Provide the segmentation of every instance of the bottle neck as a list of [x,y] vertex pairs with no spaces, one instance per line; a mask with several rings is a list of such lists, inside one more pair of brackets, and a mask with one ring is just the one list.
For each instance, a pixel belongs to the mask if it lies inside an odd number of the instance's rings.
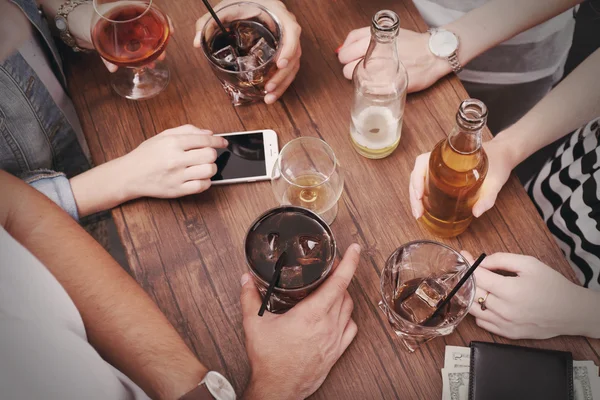
[[482,147],[482,132],[485,126],[487,119],[487,108],[481,101],[474,99],[467,99],[460,106],[456,116],[456,125],[452,132],[448,137],[448,142],[454,151],[463,154],[471,154],[476,152]]
[[392,11],[386,10],[382,10],[375,14],[372,20],[371,33],[371,40],[365,56],[365,65],[372,59],[394,59],[398,64],[399,60],[396,45],[396,41],[399,31],[399,18],[397,14]]

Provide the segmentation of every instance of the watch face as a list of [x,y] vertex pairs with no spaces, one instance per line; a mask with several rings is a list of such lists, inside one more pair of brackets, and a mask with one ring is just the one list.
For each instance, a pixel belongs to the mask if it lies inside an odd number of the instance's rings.
[[65,31],[67,28],[67,22],[65,18],[61,16],[57,16],[55,19],[55,23],[58,30],[61,31]]
[[437,56],[446,58],[453,54],[458,48],[458,38],[451,32],[443,30],[434,31],[431,36],[429,42],[430,49],[433,54]]
[[206,386],[210,392],[216,399],[221,400],[235,400],[236,398],[235,392],[233,388],[226,378],[220,374],[214,371],[209,371],[205,377],[204,382]]

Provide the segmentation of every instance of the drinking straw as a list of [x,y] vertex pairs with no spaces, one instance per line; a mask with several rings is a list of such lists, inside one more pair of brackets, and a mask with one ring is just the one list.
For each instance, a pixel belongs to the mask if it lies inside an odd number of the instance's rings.
[[286,262],[287,253],[285,249],[278,259],[276,263],[274,271],[268,288],[260,308],[258,315],[262,317],[266,309],[268,303],[273,291],[276,284],[279,280],[284,263]]
[[208,1],[209,0],[202,0],[205,6],[208,10],[211,15],[216,22],[223,33],[227,33],[228,32],[218,17],[216,13]]
[[474,273],[475,269],[479,266],[486,256],[483,252],[474,263],[450,292],[440,303],[437,307],[433,314],[424,322],[425,323],[430,320],[442,310],[450,301],[458,291],[466,282],[470,276]]

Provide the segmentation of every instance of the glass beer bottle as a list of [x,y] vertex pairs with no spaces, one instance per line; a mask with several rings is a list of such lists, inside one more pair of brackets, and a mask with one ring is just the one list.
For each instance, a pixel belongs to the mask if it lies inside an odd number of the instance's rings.
[[478,193],[488,171],[488,158],[482,146],[481,133],[486,124],[488,112],[484,103],[475,99],[468,99],[461,103],[456,116],[456,126],[448,137],[437,144],[431,152],[427,178],[423,200],[425,211],[422,220],[431,232],[441,237],[453,237],[459,235],[467,229],[472,220],[472,208],[478,198]]
[[405,68],[399,59],[396,44],[399,28],[399,18],[397,14],[388,10],[381,10],[372,18],[371,41],[365,56],[356,67],[353,74],[353,79],[355,90],[354,104],[351,114],[351,124],[350,135],[353,144],[358,153],[367,158],[377,159],[386,157],[392,153],[399,144],[408,82],[408,76]]

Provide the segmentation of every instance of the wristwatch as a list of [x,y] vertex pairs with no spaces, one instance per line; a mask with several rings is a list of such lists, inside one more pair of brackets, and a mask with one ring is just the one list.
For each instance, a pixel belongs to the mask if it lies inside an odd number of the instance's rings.
[[435,28],[428,31],[430,33],[429,46],[430,51],[437,57],[446,59],[450,64],[455,73],[458,73],[463,69],[458,59],[457,53],[459,45],[459,39],[455,34],[447,30],[440,28]]
[[74,9],[80,5],[91,3],[87,0],[68,0],[60,6],[54,19],[56,28],[58,29],[60,37],[63,41],[66,44],[70,47],[76,52],[87,52],[92,50],[82,48],[78,46],[75,38],[71,34],[69,30],[68,23],[68,16]]
[[213,371],[209,371],[198,385],[192,390],[180,398],[179,400],[236,400],[236,395],[232,386],[224,376],[217,372]]

